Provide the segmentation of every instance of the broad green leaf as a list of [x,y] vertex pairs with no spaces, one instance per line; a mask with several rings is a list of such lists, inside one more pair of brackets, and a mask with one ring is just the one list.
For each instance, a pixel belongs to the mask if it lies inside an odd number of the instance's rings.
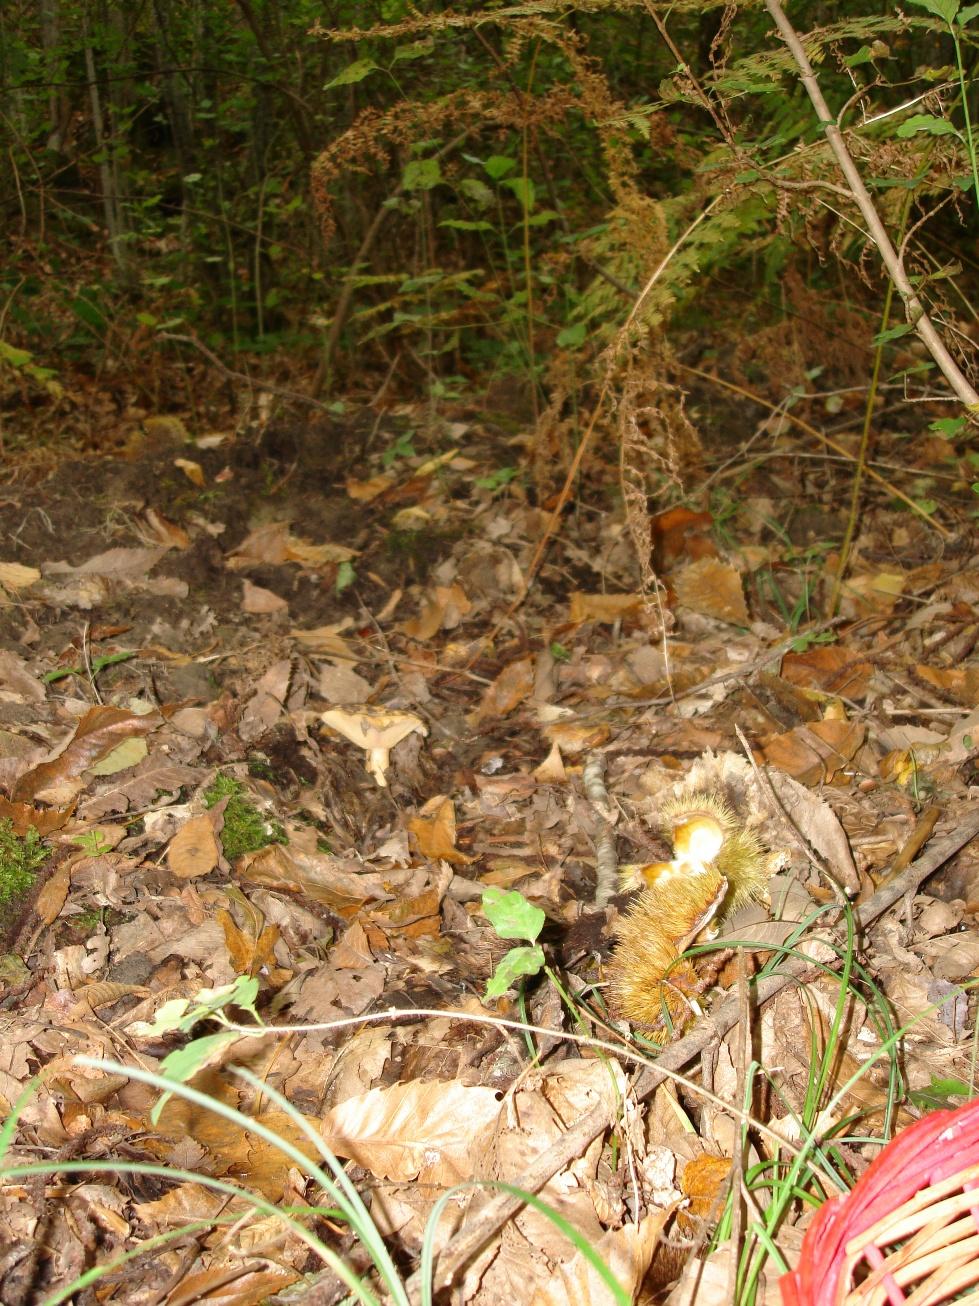
[[922,8],[951,25],[959,9],[958,0],[910,0],[910,3]]
[[956,21],[959,26],[964,27],[979,13],[979,4],[973,4],[966,7],[959,11]]
[[87,325],[99,331],[105,329],[107,324],[104,316],[98,308],[86,298],[76,297],[71,304],[72,310],[79,319]]
[[914,329],[909,323],[902,323],[877,334],[873,339],[873,345],[879,345],[887,343],[893,340],[898,339],[906,335]]
[[328,90],[335,87],[358,83],[365,79],[374,71],[378,70],[378,66],[372,59],[361,59],[350,64],[322,88]]
[[899,126],[895,135],[900,138],[908,138],[919,133],[925,133],[937,136],[948,135],[959,135],[957,129],[946,119],[930,115],[917,114],[913,116]]
[[394,52],[394,62],[413,60],[422,57],[432,52],[435,46],[434,38],[427,38],[416,41],[404,46],[397,47]]
[[503,996],[521,976],[536,975],[544,964],[544,955],[540,946],[512,948],[497,966],[486,987],[485,998],[489,999]]
[[[186,1046],[171,1053],[161,1062],[160,1070],[165,1078],[185,1084],[201,1069],[216,1059],[229,1045],[242,1040],[244,1035],[231,1031],[223,1031],[192,1041]],[[150,1119],[153,1124],[157,1124],[164,1108],[172,1093],[163,1093],[150,1112]]]
[[545,913],[531,903],[516,890],[504,891],[496,887],[490,887],[484,890],[482,902],[483,911],[492,924],[499,937],[506,939],[515,938],[533,941],[538,937],[545,920]]
[[844,63],[846,67],[852,68],[860,66],[871,62],[873,57],[870,46],[864,44],[853,54],[845,58]]
[[535,193],[535,187],[533,182],[530,178],[519,176],[504,180],[502,184],[508,187],[517,197],[526,213],[530,212],[534,209]]
[[516,166],[516,161],[513,157],[493,155],[486,160],[483,165],[488,175],[494,180],[500,180]]
[[967,425],[967,419],[963,417],[938,418],[929,425],[929,429],[950,439],[954,439]]
[[409,193],[417,191],[427,191],[432,189],[442,181],[442,174],[438,159],[422,159],[409,161],[405,167],[402,179],[403,189]]
[[960,1104],[950,1101],[953,1097],[967,1099],[972,1096],[972,1089],[961,1080],[953,1078],[937,1078],[933,1075],[930,1084],[921,1089],[912,1091],[909,1096],[916,1106],[925,1111],[948,1108]]
[[464,178],[459,184],[459,191],[479,207],[488,207],[493,201],[493,193],[489,187],[478,178]]
[[0,361],[6,362],[13,367],[22,368],[32,360],[32,353],[11,345],[0,339]]
[[583,323],[577,323],[563,329],[557,336],[557,343],[560,348],[578,348],[585,341],[587,334],[587,326]]

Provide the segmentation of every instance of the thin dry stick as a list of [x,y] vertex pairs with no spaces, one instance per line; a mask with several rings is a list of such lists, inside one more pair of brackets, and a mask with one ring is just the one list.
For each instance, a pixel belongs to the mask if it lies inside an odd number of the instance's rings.
[[[869,901],[855,911],[856,923],[861,930],[878,918],[891,906],[916,888],[979,833],[979,812],[967,819],[899,877],[882,886]],[[637,1101],[647,1098],[672,1070],[678,1070],[701,1054],[713,1039],[722,1039],[741,1017],[741,998],[736,993],[685,1037],[663,1050],[655,1062],[640,1075],[634,1090]],[[435,1287],[446,1286],[524,1204],[520,1200],[501,1193],[491,1199],[443,1248],[435,1274]],[[520,1185],[527,1192],[536,1193],[553,1177],[584,1152],[590,1142],[614,1123],[615,1111],[611,1105],[597,1105],[528,1166]],[[813,963],[805,957],[786,961],[781,974],[758,981],[754,1001],[756,1009],[811,972]],[[408,1280],[407,1287],[413,1301],[417,1299],[421,1284],[417,1273]]]
[[592,806],[596,825],[595,835],[596,879],[594,902],[597,908],[604,908],[616,890],[618,867],[614,831],[608,815],[610,805],[608,792],[605,783],[606,758],[602,752],[596,752],[587,759],[582,772],[582,781],[585,794]]
[[765,0],[765,4],[799,69],[801,80],[813,105],[826,137],[890,277],[904,303],[908,319],[936,362],[952,389],[965,406],[979,414],[979,395],[961,372],[929,318],[922,302],[914,290],[903,265],[877,212],[872,199],[846,146],[838,124],[831,115],[802,44],[778,0]]

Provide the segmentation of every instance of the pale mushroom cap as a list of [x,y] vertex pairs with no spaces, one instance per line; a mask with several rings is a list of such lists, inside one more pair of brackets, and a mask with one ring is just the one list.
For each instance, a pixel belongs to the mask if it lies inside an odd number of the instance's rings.
[[390,750],[415,730],[422,735],[428,735],[428,728],[420,718],[410,713],[366,706],[354,709],[334,708],[321,713],[321,720],[348,740],[368,751],[367,766],[379,785],[385,787],[387,783],[385,773],[388,767]]

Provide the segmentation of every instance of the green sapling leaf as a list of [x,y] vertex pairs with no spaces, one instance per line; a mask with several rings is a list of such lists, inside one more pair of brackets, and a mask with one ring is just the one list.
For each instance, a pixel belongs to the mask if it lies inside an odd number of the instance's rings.
[[363,80],[374,71],[378,70],[378,66],[372,59],[362,59],[354,62],[349,65],[330,81],[324,85],[323,89],[327,90],[336,87],[357,83]]
[[537,974],[544,965],[544,954],[540,946],[513,948],[501,959],[486,986],[485,1000],[501,997],[523,976],[531,976]]
[[482,904],[484,913],[490,921],[499,937],[506,939],[525,939],[532,943],[538,936],[545,920],[545,913],[531,903],[517,891],[504,891],[494,886],[484,890]]

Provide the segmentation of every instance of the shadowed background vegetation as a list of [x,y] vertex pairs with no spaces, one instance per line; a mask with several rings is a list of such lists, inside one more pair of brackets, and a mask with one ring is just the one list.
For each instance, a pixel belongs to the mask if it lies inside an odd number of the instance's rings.
[[[230,400],[221,386],[204,391],[200,379],[242,372],[314,398],[472,397],[495,384],[497,400],[537,417],[536,461],[567,465],[593,380],[603,374],[619,400],[619,432],[679,473],[699,456],[700,437],[683,415],[681,362],[707,368],[778,403],[867,383],[886,283],[786,49],[762,6],[551,3],[409,6],[404,3],[199,3],[162,0],[126,7],[88,0],[5,5],[0,36],[4,146],[0,166],[8,254],[0,273],[0,371],[8,441],[31,435],[22,407],[78,405],[93,376],[124,407],[187,408]],[[848,144],[917,285],[967,370],[971,368],[975,222],[968,88],[975,57],[970,12],[933,0],[897,14],[890,5],[800,5],[791,14]],[[899,337],[887,355],[884,380],[922,396],[929,383],[927,358]],[[600,355],[628,319],[629,332],[613,363]]]

